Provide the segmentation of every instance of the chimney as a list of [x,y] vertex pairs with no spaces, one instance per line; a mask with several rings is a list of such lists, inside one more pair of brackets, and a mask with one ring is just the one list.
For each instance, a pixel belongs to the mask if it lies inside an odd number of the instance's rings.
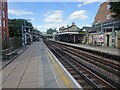
[[72,22],[72,25],[75,25],[75,22]]
[[62,29],[64,29],[64,26],[62,26]]
[[67,29],[69,26],[70,25],[67,25]]

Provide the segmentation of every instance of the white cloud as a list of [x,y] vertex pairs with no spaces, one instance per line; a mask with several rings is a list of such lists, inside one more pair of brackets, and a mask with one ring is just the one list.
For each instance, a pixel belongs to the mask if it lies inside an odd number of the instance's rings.
[[78,8],[82,6],[82,4],[78,4]]
[[49,24],[46,23],[42,25],[34,26],[35,27],[42,32],[44,32],[48,30],[46,29],[53,28],[54,28],[58,30],[61,26],[67,26],[68,22],[66,21],[61,22],[63,23],[47,23]]
[[104,2],[108,0],[79,0],[79,2],[84,2],[82,3],[87,4],[97,2]]
[[28,18],[32,21],[35,21],[35,18]]
[[55,10],[57,11],[47,12],[48,13],[43,15],[46,16],[44,20],[44,21],[49,23],[53,22],[51,23],[56,22],[62,22],[63,16],[62,15],[62,11],[60,10]]
[[108,0],[77,0],[82,3],[78,4],[77,8],[78,6],[78,8],[84,5],[92,3],[99,2],[103,3],[104,2]]
[[78,28],[82,28],[86,26],[87,27],[91,27],[93,25],[89,24],[85,24],[83,25],[82,25]]
[[11,9],[9,10],[8,11],[9,14],[18,16],[25,15],[30,15],[35,14],[29,11],[19,10]]
[[85,10],[80,10],[78,11],[74,11],[69,17],[69,19],[78,20],[83,20],[88,18],[87,13]]

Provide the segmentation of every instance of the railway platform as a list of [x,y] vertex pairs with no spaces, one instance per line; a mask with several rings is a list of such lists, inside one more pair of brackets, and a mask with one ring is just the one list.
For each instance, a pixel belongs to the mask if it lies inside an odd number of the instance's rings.
[[14,60],[2,70],[2,86],[3,90],[6,88],[81,88],[81,87],[67,71],[53,55],[45,45],[41,39],[39,42],[35,42],[30,46],[21,54]]
[[112,55],[115,55],[120,56],[120,49],[116,48],[105,47],[99,46],[101,47],[92,46],[85,44],[75,44],[63,42],[58,41],[54,41],[56,42],[68,45],[76,47],[84,48],[90,50],[102,52]]

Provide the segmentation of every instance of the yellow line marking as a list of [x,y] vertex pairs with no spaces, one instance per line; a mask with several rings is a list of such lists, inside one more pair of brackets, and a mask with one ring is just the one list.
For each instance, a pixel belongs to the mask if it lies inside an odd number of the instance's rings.
[[53,58],[47,49],[45,47],[45,49],[47,52],[50,58],[54,64],[60,75],[61,75],[62,79],[68,88],[72,88],[72,86],[71,86],[69,81],[65,75],[64,75],[62,71],[54,60]]

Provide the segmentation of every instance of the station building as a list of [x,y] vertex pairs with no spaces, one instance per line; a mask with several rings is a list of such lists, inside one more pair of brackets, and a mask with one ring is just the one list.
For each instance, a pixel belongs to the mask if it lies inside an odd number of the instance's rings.
[[101,4],[97,13],[95,17],[94,22],[91,29],[90,28],[89,35],[89,44],[94,44],[95,42],[100,45],[107,47],[115,47],[120,48],[120,20],[117,19],[117,20],[111,16],[115,13],[110,12],[110,7],[109,2],[105,2]]
[[32,37],[33,41],[40,41],[38,40],[42,37],[42,33],[40,31],[36,30],[33,29],[32,32]]
[[25,43],[26,45],[30,45],[32,42],[33,41],[32,32],[31,28],[27,27],[29,28],[25,28]]
[[84,26],[83,26],[80,33],[81,34],[85,35],[83,37],[82,43],[84,44],[88,44],[89,42],[88,43],[89,39],[89,32],[91,28],[92,27]]
[[8,13],[7,0],[0,0],[0,27],[1,31],[0,29],[0,34],[2,34],[2,38],[5,39],[5,38],[9,38],[8,24]]
[[84,34],[82,33],[80,34],[81,29],[76,26],[74,22],[73,22],[71,26],[69,26],[67,25],[66,29],[63,25],[60,29],[59,27],[59,33],[56,34],[55,39],[56,40],[64,42],[73,43],[82,43],[82,41]]

